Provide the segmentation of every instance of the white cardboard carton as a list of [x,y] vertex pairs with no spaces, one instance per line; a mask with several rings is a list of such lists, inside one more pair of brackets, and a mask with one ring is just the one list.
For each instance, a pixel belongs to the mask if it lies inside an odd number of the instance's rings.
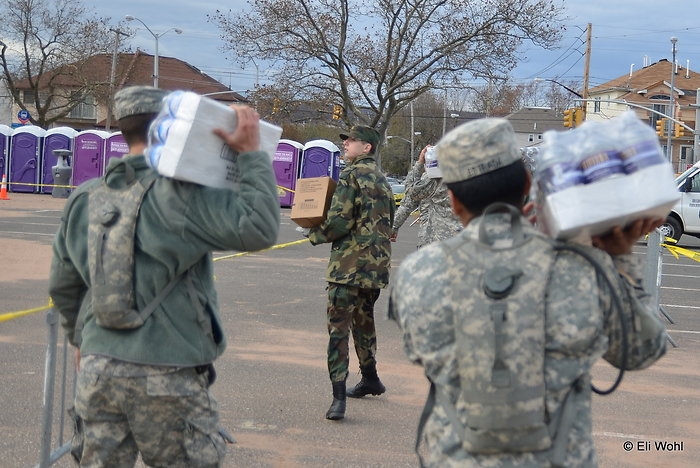
[[[190,92],[180,92],[180,96],[171,102],[166,98],[164,108],[154,121],[149,132],[149,147],[146,154],[152,166],[162,175],[217,188],[237,189],[238,179],[237,154],[217,136],[213,132],[213,128],[220,128],[226,131],[233,131],[237,123],[235,111],[226,105],[209,98]],[[271,165],[282,131],[279,127],[261,120],[260,125],[260,134],[261,150],[267,152]]]
[[603,234],[616,225],[625,226],[635,220],[644,217],[652,217],[665,218],[680,196],[674,182],[674,175],[670,164],[665,163],[650,166],[627,175],[597,181],[593,183],[571,187],[546,196],[538,210],[538,221],[551,237],[562,239],[570,239],[580,235],[591,236]]

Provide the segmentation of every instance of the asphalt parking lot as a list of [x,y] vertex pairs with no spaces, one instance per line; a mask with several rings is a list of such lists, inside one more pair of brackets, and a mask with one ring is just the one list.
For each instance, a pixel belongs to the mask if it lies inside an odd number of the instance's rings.
[[[398,327],[386,318],[387,294],[383,292],[377,304],[379,374],[387,387],[385,395],[349,401],[345,421],[330,422],[323,418],[332,396],[326,370],[325,289],[324,275],[329,247],[303,243],[284,208],[277,249],[235,257],[229,252],[216,253],[215,273],[229,349],[217,362],[218,380],[212,389],[220,405],[222,421],[238,441],[230,447],[226,467],[409,467],[419,465],[413,451],[415,429],[428,388],[420,368],[409,363],[403,354]],[[649,370],[627,373],[619,390],[609,397],[594,397],[594,431],[601,467],[700,467],[700,316],[700,262],[664,253],[661,304],[675,323],[667,326],[678,348],[669,347],[667,355]],[[1,466],[28,467],[38,463],[47,335],[46,312],[36,312],[0,323],[0,394]],[[51,243],[65,200],[43,195],[10,193],[10,200],[0,202],[0,315],[45,306]],[[417,227],[404,225],[393,251],[393,268],[415,249]],[[598,387],[606,387],[616,374],[606,363],[596,368],[594,379]],[[359,380],[356,358],[351,356],[350,386]],[[700,251],[700,240],[684,237],[681,246]],[[644,256],[647,247],[639,243],[634,252]],[[66,456],[54,466],[73,466]],[[667,449],[656,448],[660,441]]]

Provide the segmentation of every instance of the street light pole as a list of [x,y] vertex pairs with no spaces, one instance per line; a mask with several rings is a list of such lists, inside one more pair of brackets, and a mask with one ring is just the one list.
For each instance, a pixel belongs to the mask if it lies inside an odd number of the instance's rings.
[[178,28],[171,28],[159,34],[154,33],[141,19],[132,15],[126,15],[125,18],[127,21],[131,21],[135,20],[141,23],[146,29],[155,39],[155,49],[153,71],[153,86],[158,89],[159,83],[159,38],[171,31],[173,31],[177,34],[181,34],[183,31]]
[[413,167],[414,149],[415,151],[414,138],[415,134],[414,121],[414,115],[413,100],[410,103],[410,122],[411,126],[410,145],[410,159],[409,157],[410,162],[409,171]]
[[670,108],[667,114],[672,120],[668,120],[668,128],[666,129],[667,137],[666,150],[668,161],[673,164],[672,152],[671,148],[672,134],[674,127],[675,112],[674,103],[675,77],[676,46],[677,41],[677,37],[671,37],[670,40],[672,44],[671,80],[670,87],[671,87],[670,94]]

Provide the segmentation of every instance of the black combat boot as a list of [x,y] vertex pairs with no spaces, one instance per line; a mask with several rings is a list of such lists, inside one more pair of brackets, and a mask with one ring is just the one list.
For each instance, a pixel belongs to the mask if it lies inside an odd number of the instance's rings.
[[333,420],[338,420],[343,419],[346,407],[346,384],[345,380],[340,382],[332,382],[333,396],[332,404],[326,414],[326,419]]
[[347,397],[356,398],[361,398],[368,394],[377,395],[383,394],[386,390],[385,386],[381,382],[377,374],[375,365],[366,369],[361,369],[362,377],[361,381],[354,387],[347,391]]

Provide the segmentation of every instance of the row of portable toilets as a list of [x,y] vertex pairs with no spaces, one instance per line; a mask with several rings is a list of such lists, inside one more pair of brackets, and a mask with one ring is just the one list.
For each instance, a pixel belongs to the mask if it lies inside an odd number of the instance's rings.
[[36,126],[28,125],[17,127],[13,129],[5,125],[0,125],[0,174],[7,175],[8,191],[13,192],[42,193],[52,193],[54,182],[53,168],[61,163],[53,150],[69,150],[72,154],[67,162],[72,168],[72,179],[61,182],[76,186],[89,179],[102,175],[107,161],[113,157],[120,157],[128,152],[128,147],[120,132],[113,133],[96,130],[77,131],[68,127],[58,127],[48,130]]
[[[120,157],[128,152],[128,146],[120,132],[109,132],[97,130],[78,131],[68,127],[58,127],[46,130],[36,126],[28,125],[13,128],[0,124],[0,174],[7,176],[7,191],[50,194],[57,190],[66,191],[61,184],[77,186],[89,179],[102,176],[111,157]],[[291,140],[281,139],[272,162],[277,181],[280,206],[287,207],[292,206],[297,179],[303,178],[329,176],[337,181],[340,171],[340,149],[329,140],[313,140],[304,144]],[[63,167],[68,168],[66,180],[55,181],[54,175],[59,175]],[[56,155],[55,150],[64,150],[69,156],[66,161]]]

